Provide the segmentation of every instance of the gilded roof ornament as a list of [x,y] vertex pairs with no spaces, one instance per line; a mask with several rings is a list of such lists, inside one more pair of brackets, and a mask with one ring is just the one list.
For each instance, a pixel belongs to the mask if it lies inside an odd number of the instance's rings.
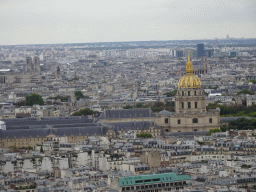
[[190,59],[190,53],[188,49],[188,56],[186,64],[186,74],[194,73],[193,72],[193,64],[191,60]]
[[186,64],[186,74],[180,79],[178,84],[178,88],[183,88],[181,89],[188,88],[200,88],[202,87],[200,79],[195,75],[193,73],[193,64],[190,58],[190,54],[188,50],[188,58]]

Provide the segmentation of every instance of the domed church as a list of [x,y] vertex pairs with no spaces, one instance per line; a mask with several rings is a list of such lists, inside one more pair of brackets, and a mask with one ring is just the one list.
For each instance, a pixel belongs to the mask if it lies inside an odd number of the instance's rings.
[[165,110],[162,111],[157,114],[156,121],[157,124],[162,127],[165,132],[182,132],[205,131],[209,131],[210,129],[219,128],[220,126],[220,119],[219,110],[216,109],[206,110],[205,96],[200,79],[193,73],[193,64],[190,58],[190,54],[188,52],[188,58],[186,64],[186,73],[179,81],[177,87],[177,93],[175,99],[175,112],[169,112]]

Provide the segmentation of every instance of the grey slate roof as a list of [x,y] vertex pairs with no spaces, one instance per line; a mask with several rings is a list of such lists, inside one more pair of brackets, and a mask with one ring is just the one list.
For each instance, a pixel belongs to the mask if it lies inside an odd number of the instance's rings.
[[141,108],[137,109],[129,109],[111,110],[106,110],[100,115],[99,119],[113,119],[130,118],[141,118],[154,117],[156,116],[154,112],[151,109],[147,108]]
[[239,116],[237,117],[222,117],[220,118],[220,122],[225,123],[227,123],[232,120],[236,120],[240,118],[244,118],[251,119],[255,117],[247,117],[243,116]]
[[130,130],[146,130],[150,128],[148,127],[152,127],[156,126],[153,121],[144,121],[146,122],[141,121],[137,121],[135,122],[120,122],[110,123],[106,123],[107,125],[111,125],[116,131],[123,130],[125,131]]
[[34,118],[14,119],[6,119],[5,121],[7,130],[8,129],[16,129],[19,127],[23,128],[25,129],[30,127],[31,126],[42,126],[41,128],[45,127],[47,125],[54,125],[54,127],[62,127],[65,125],[70,125],[74,126],[74,124],[81,124],[90,123],[90,124],[94,123],[94,119],[91,119],[79,117],[74,118],[64,117],[66,118],[60,117],[61,118],[57,117],[53,118],[43,118],[40,120],[38,120]]
[[0,130],[0,139],[13,138],[21,138],[40,137],[45,137],[50,134],[53,134],[57,136],[69,136],[88,135],[106,135],[106,132],[110,129],[107,127],[94,126],[92,127],[85,127],[61,128],[49,129],[51,128],[37,129],[22,129],[4,130]]

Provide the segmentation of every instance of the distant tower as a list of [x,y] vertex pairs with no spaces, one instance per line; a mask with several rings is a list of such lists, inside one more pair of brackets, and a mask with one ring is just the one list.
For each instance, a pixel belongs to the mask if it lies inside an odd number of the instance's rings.
[[202,57],[201,63],[203,64],[203,74],[207,74],[208,72],[208,62],[207,57]]
[[39,58],[40,57],[36,56],[32,59],[32,57],[26,57],[26,72],[39,72],[40,70],[40,65]]
[[197,44],[196,47],[196,52],[197,58],[199,58],[205,56],[204,44]]
[[32,58],[30,57],[26,57],[26,72],[30,72],[32,69],[31,70],[32,66]]
[[40,61],[38,56],[37,56],[35,57],[34,58],[34,71],[39,72],[40,70]]
[[55,63],[54,50],[53,53],[53,59],[51,69],[53,72],[53,74],[56,74],[56,69],[55,65],[56,67]]
[[57,75],[60,75],[60,68],[61,67],[57,66]]

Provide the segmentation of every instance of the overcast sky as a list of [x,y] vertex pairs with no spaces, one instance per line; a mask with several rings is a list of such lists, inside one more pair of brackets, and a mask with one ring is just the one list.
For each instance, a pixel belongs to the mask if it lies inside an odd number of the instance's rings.
[[166,40],[224,38],[228,35],[237,38],[256,38],[256,0],[0,0],[0,45],[23,44],[73,43],[100,42],[123,41]]

